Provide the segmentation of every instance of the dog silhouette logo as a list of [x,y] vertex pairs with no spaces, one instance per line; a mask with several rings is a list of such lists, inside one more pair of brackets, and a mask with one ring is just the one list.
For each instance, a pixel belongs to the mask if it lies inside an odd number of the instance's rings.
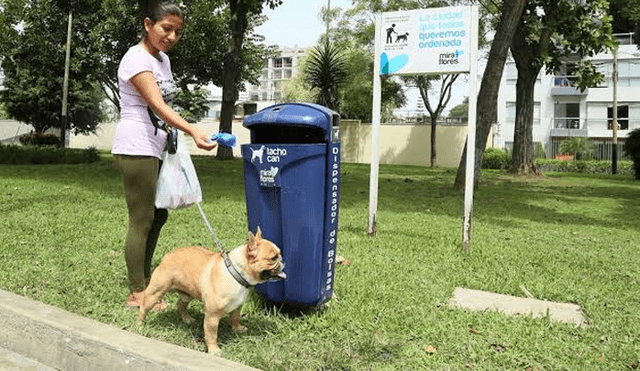
[[407,31],[405,34],[400,34],[396,36],[396,41],[394,42],[398,43],[401,42],[406,43],[408,42],[408,38],[409,34]]
[[263,162],[263,156],[265,147],[263,144],[260,148],[260,149],[255,150],[257,149],[250,148],[252,152],[251,161],[253,163],[255,159],[258,159],[261,165]]

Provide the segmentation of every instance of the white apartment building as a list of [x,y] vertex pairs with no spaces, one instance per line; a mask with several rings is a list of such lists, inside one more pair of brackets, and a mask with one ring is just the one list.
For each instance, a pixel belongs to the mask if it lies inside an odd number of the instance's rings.
[[[240,92],[238,101],[236,103],[236,111],[235,116],[239,119],[247,115],[253,114],[262,109],[282,101],[284,83],[296,76],[299,72],[299,60],[303,57],[308,48],[288,47],[281,47],[279,51],[278,55],[265,59],[258,85],[246,84],[245,86],[246,90]],[[220,115],[222,96],[222,89],[212,85],[208,87],[211,93],[208,100],[209,110],[206,119],[219,119]]]
[[299,73],[299,61],[305,54],[308,48],[288,47],[282,47],[279,51],[278,55],[266,59],[262,71],[258,85],[247,85],[248,103],[254,103],[257,111],[274,104],[282,102],[284,84]]
[[[542,70],[535,85],[534,100],[533,140],[536,146],[541,145],[548,158],[556,155],[563,140],[575,136],[591,138],[596,146],[598,159],[611,159],[613,133],[611,129],[613,114],[613,97],[614,93],[613,74],[614,55],[610,52],[597,54],[589,58],[605,76],[605,81],[597,87],[589,88],[582,92],[573,86],[572,61],[567,61],[561,72],[555,75],[548,75]],[[618,134],[618,152],[621,159],[624,155],[622,146],[629,131],[640,127],[640,52],[633,42],[633,34],[619,34],[615,36],[620,44],[618,51],[617,115],[619,127]],[[517,69],[513,60],[507,60],[498,98],[498,118],[491,143],[496,147],[512,150],[515,118]]]

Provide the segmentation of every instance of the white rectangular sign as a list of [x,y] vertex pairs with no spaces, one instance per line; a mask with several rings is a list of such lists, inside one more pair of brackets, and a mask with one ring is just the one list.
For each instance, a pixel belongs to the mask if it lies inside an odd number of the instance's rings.
[[469,101],[467,150],[466,165],[463,228],[463,248],[468,249],[471,236],[471,222],[474,188],[477,88],[478,5],[473,6],[434,8],[384,13],[376,15],[372,124],[372,154],[370,180],[369,220],[368,233],[374,236],[376,232],[380,141],[381,81],[383,75],[410,75],[464,73],[469,73]]
[[472,7],[445,7],[382,13],[382,20],[378,34],[379,40],[376,40],[376,56],[380,63],[380,75],[401,75],[435,73],[457,73],[470,71],[471,48],[472,32],[478,32],[472,29]]

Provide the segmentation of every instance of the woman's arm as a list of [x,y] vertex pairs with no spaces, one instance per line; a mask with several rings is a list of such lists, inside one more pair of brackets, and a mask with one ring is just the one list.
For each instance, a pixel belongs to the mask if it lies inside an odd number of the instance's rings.
[[130,78],[131,84],[135,87],[142,97],[153,111],[164,121],[169,125],[178,129],[192,136],[197,146],[202,149],[209,150],[213,149],[217,143],[213,141],[209,141],[209,136],[200,129],[195,126],[190,124],[185,120],[176,112],[164,102],[161,92],[151,71],[144,71]]

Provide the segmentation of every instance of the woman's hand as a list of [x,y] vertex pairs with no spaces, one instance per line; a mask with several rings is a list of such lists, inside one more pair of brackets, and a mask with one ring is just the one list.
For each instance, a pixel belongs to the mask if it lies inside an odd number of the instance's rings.
[[203,149],[209,151],[216,147],[217,143],[210,140],[210,136],[206,134],[200,129],[192,125],[190,127],[189,133],[194,140],[198,148]]

